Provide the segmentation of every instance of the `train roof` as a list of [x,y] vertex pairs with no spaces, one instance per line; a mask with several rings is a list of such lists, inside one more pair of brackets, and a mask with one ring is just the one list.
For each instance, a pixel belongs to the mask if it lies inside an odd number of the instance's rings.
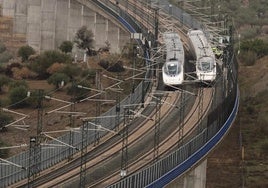
[[211,45],[207,39],[203,31],[201,30],[189,30],[188,33],[188,37],[189,37],[192,48],[194,48],[193,50],[195,53],[197,59],[198,59],[203,56],[214,56],[214,54],[212,50]]
[[174,59],[180,59],[184,61],[184,51],[183,44],[178,33],[172,32],[165,32],[164,34],[163,32],[163,37],[166,48],[166,58],[167,60]]

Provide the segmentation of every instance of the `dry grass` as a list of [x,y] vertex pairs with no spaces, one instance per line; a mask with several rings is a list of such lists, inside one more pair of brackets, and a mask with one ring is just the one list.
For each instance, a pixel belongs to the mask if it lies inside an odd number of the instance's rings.
[[[207,188],[211,188],[220,187],[224,188],[228,187],[233,188],[242,187],[243,183],[245,187],[255,188],[257,187],[261,188],[268,187],[268,156],[263,155],[260,149],[263,142],[266,138],[268,133],[267,125],[268,105],[268,96],[267,92],[268,86],[267,72],[268,64],[268,56],[267,56],[257,61],[253,66],[244,66],[240,65],[239,74],[239,83],[241,96],[239,113],[235,122],[230,131],[220,145],[209,155],[208,160],[207,183]],[[244,161],[242,161],[242,151],[240,146],[244,147]],[[242,139],[239,135],[241,130]],[[243,142],[240,144],[240,139]]]

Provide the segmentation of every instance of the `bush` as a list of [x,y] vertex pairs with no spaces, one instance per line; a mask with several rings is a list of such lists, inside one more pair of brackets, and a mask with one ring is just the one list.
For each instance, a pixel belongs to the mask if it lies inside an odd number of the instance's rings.
[[66,64],[71,63],[71,56],[70,56],[59,51],[53,50],[49,50],[51,51],[46,51],[44,52],[39,56],[34,59],[34,61],[31,61],[31,69],[36,72],[39,76],[40,78],[44,79],[48,77],[49,75],[47,71],[48,68],[55,63],[61,63]]
[[28,85],[26,81],[24,80],[18,80],[20,81],[15,81],[9,82],[9,89],[17,88],[18,87],[22,86],[26,88],[28,88]]
[[251,66],[254,65],[257,59],[257,55],[256,53],[252,51],[249,51],[245,52],[247,51],[243,51],[239,54],[239,58],[242,63],[243,64],[247,66]]
[[37,74],[33,72],[26,67],[22,67],[21,69],[14,67],[12,70],[13,74],[13,78],[16,79],[21,80],[19,79],[24,79],[33,78],[37,77]]
[[2,63],[6,63],[11,59],[13,58],[13,54],[12,56],[11,52],[5,51],[4,52],[0,54],[0,65]]
[[70,79],[66,74],[62,73],[55,73],[53,74],[49,77],[47,81],[48,81],[49,84],[52,84],[57,88],[61,87],[62,83],[65,85],[69,82]]
[[12,88],[10,91],[9,96],[10,102],[11,104],[9,105],[12,105],[16,107],[23,107],[27,105],[28,105],[27,101],[23,99],[26,99],[28,90],[25,86],[17,86],[19,87]]
[[119,61],[115,63],[108,68],[107,67],[107,71],[114,72],[122,72],[126,69],[123,67],[123,62],[121,61]]
[[263,40],[257,39],[253,40],[249,40],[243,41],[241,43],[240,49],[241,47],[241,51],[248,52],[252,52],[256,53],[257,57],[262,57],[266,55],[268,55],[268,43],[265,43]]
[[80,67],[77,66],[72,64],[68,64],[68,65],[64,67],[61,71],[61,72],[65,74],[70,78],[72,78],[79,75],[82,71]]
[[14,76],[13,75],[13,70],[12,72],[13,68],[15,68],[15,67],[19,69],[22,68],[22,64],[18,63],[12,63],[8,65],[7,66],[5,72],[6,75],[10,77]]
[[62,52],[67,53],[72,52],[73,47],[73,43],[70,41],[63,41],[59,47],[59,48]]
[[[80,88],[77,87],[77,84],[73,85],[67,88],[67,94],[70,95],[71,95],[75,97],[75,100],[80,100],[88,96],[90,92],[90,91],[86,89]],[[80,81],[79,85],[90,88],[91,87],[89,81],[85,80],[81,82]]]
[[61,72],[63,69],[65,65],[62,63],[55,63],[51,65],[47,70],[48,73],[52,75],[53,74],[59,72]]
[[109,67],[109,61],[105,60],[106,59],[101,59],[98,64],[103,68],[106,69]]
[[95,78],[96,74],[96,71],[91,69],[85,69],[84,71],[83,69],[81,76],[84,77],[91,78]]
[[27,45],[28,46],[23,46],[19,48],[18,52],[18,56],[21,57],[23,62],[25,62],[31,55],[35,54],[35,50],[31,47]]

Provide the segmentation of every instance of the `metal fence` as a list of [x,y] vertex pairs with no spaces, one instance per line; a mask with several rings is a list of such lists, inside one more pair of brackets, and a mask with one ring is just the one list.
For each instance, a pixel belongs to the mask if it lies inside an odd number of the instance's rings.
[[[217,145],[234,121],[238,110],[239,100],[239,96],[237,82],[237,72],[238,68],[233,49],[232,37],[231,42],[225,49],[223,59],[223,65],[219,69],[217,79],[213,87],[215,88],[212,105],[208,115],[204,117],[200,125],[202,125],[201,130],[197,129],[194,137],[174,152],[158,161],[152,165],[127,177],[120,181],[107,187],[111,188],[121,188],[128,187],[139,188],[146,187],[159,188],[163,187],[184,173],[205,157],[211,149]],[[176,7],[172,6],[166,1],[159,1],[158,6],[167,13],[181,21],[190,28],[196,28],[205,30],[205,27],[188,14]],[[228,35],[232,36],[232,29]],[[207,36],[210,36],[207,31]]]
[[[0,174],[0,187],[6,187],[28,177],[28,173],[27,169],[29,168],[29,150],[7,159],[9,161],[20,166],[24,167],[23,169],[16,166],[10,165],[1,165]],[[40,170],[44,170],[68,158],[70,154],[74,154],[78,150],[74,149],[70,152],[70,147],[50,147],[42,146],[41,155],[41,163]],[[132,93],[120,102],[121,107],[126,105],[133,104],[138,104],[144,101],[144,96],[151,88],[152,82],[148,81],[144,81],[138,84],[133,93]],[[132,33],[136,32],[140,32],[141,30],[135,23],[131,18],[126,15],[122,18],[111,9],[106,7],[101,4],[97,3],[102,8],[115,17]],[[100,118],[98,123],[107,129],[114,130],[118,123],[116,115],[116,105],[100,116],[114,116],[111,118]],[[82,134],[78,132],[71,132],[73,133],[66,134],[56,139],[60,141],[68,144],[71,136],[73,136],[73,144],[74,148],[81,149],[82,143]],[[145,74],[145,80],[151,80],[152,74],[151,67],[150,69],[149,53],[148,49],[145,49],[144,57],[146,60],[146,64],[148,68]],[[94,131],[88,131],[87,138],[89,144],[94,143]],[[123,121],[123,110],[121,109],[118,116],[119,118],[120,116],[119,123]],[[107,133],[102,131],[98,134],[101,139]],[[48,143],[51,145],[59,145],[59,142],[55,141],[52,141]],[[138,41],[140,45],[142,45],[141,41]],[[90,127],[90,124],[87,125]]]
[[[219,75],[217,82],[215,84],[215,93],[212,108],[208,116],[203,120],[206,124],[202,131],[176,151],[170,155],[160,160],[153,165],[141,171],[127,177],[121,181],[109,187],[141,187],[150,186],[155,187],[156,183],[160,185],[164,185],[188,169],[189,165],[184,165],[187,160],[191,159],[194,155],[198,154],[195,158],[198,162],[206,153],[204,150],[209,148],[207,144],[211,147],[218,143],[212,139],[216,138],[220,139],[232,122],[235,116],[237,105],[237,67],[232,50],[232,45],[228,50],[222,70],[226,71],[226,75]],[[92,0],[98,5],[120,21],[130,32],[143,32],[147,38],[155,38],[149,33],[146,28],[135,21],[132,17],[120,10],[115,5],[111,4],[107,6],[99,1]],[[42,147],[41,154],[41,170],[44,170],[68,158],[71,149],[67,147]],[[1,165],[0,186],[5,187],[28,177],[27,171],[11,165]],[[150,90],[151,86],[151,82],[141,82],[136,88],[133,93],[120,102],[121,106],[140,103],[143,99],[146,92]],[[170,7],[167,1],[161,1],[161,7],[179,19],[183,13],[184,18],[184,24],[197,28],[202,28],[202,24],[196,21],[189,15],[174,7],[170,12]],[[70,135],[73,135],[73,146],[80,149],[82,145],[82,134],[74,132],[71,134],[67,134],[57,139],[63,142],[68,143],[70,139]],[[29,152],[25,152],[7,159],[7,160],[25,167],[29,167]],[[98,121],[102,126],[112,130],[116,127],[116,118],[102,118]],[[115,106],[101,116],[111,116],[116,114],[116,106]],[[94,143],[94,131],[88,132],[88,144]],[[151,78],[152,72],[148,67],[146,78]],[[180,174],[173,172],[179,167]],[[49,143],[52,144],[57,144],[56,140]],[[188,164],[192,165],[195,163],[191,160]],[[105,132],[101,132],[100,137],[104,136]]]

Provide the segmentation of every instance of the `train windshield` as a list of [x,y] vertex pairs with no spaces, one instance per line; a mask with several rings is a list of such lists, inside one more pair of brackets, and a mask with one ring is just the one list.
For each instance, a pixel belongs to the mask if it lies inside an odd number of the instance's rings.
[[174,62],[170,61],[172,62],[167,62],[164,68],[165,73],[169,75],[175,75],[181,72],[181,69],[179,65],[178,67],[178,61]]
[[204,57],[200,58],[198,62],[196,63],[198,63],[197,68],[201,71],[212,71],[214,67],[214,63],[213,58],[209,57]]

